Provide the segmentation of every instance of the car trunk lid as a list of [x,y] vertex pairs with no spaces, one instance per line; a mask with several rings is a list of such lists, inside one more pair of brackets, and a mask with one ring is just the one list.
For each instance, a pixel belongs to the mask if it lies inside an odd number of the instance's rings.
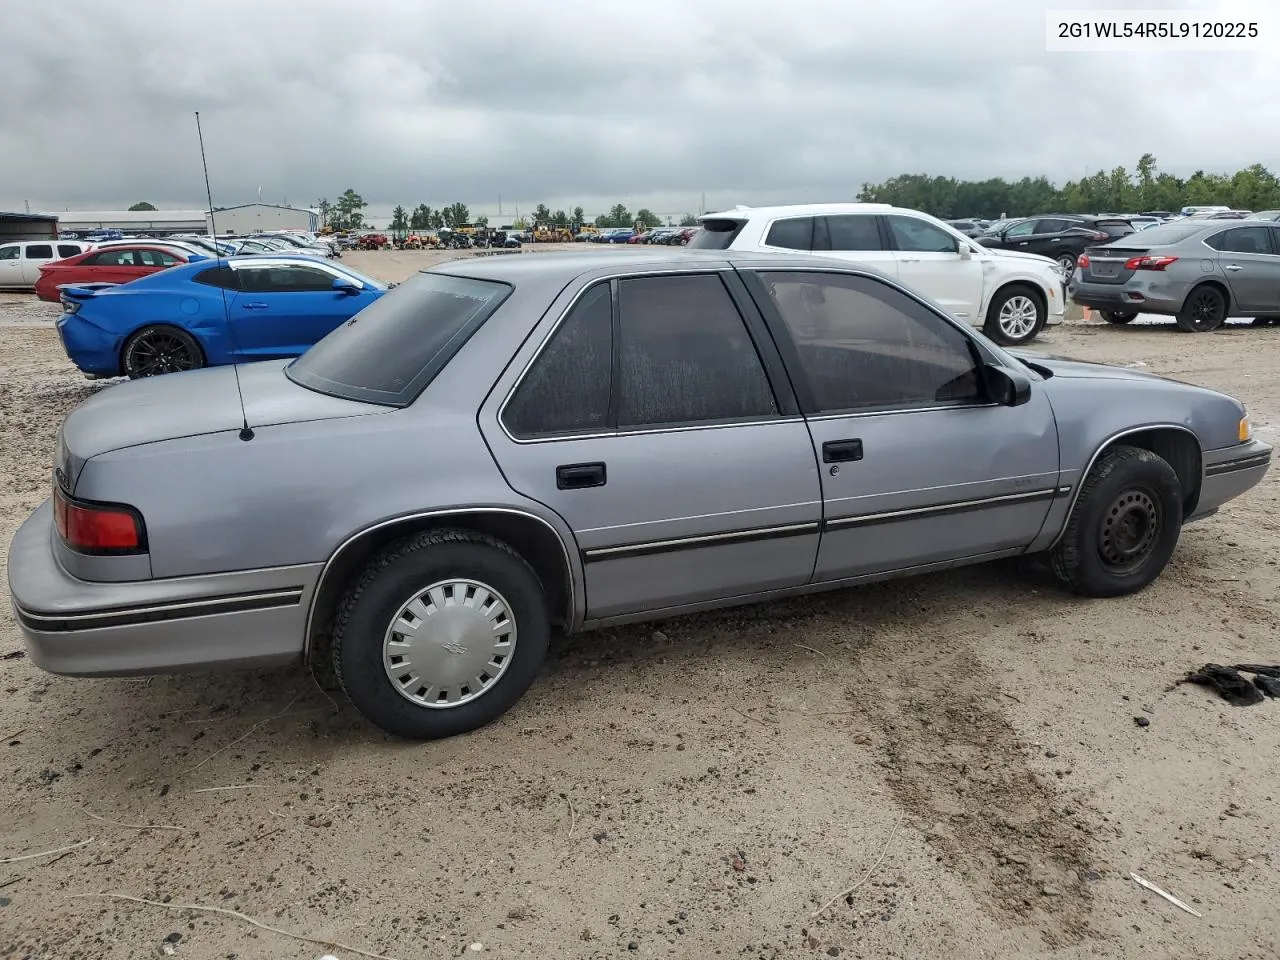
[[1148,255],[1151,248],[1131,245],[1115,246],[1103,245],[1087,247],[1081,257],[1087,261],[1087,266],[1081,267],[1082,279],[1091,282],[1107,284],[1124,284],[1134,275],[1135,270],[1126,266],[1132,259]]

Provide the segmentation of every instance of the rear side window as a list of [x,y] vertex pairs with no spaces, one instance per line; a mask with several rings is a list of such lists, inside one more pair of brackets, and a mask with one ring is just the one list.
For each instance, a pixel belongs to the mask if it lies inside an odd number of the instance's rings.
[[811,251],[813,244],[814,217],[802,217],[800,218],[789,218],[776,221],[772,224],[764,241],[765,245],[786,249]]
[[239,277],[237,271],[226,265],[209,268],[200,272],[193,278],[194,282],[213,287],[236,291],[240,289]]
[[1270,231],[1266,226],[1243,227],[1227,230],[1210,238],[1206,242],[1212,247],[1223,252],[1265,254],[1271,254],[1270,239]]
[[726,219],[713,219],[702,221],[700,230],[696,232],[688,242],[687,247],[698,249],[716,249],[720,250],[729,249],[745,224],[744,220]]
[[829,249],[833,251],[877,251],[883,248],[876,217],[869,215],[842,215],[825,217],[829,236]]
[[510,294],[511,286],[501,282],[422,272],[374,302],[318,342],[285,369],[288,376],[301,386],[344,399],[407,407]]
[[25,259],[37,259],[48,260],[54,257],[53,246],[49,244],[32,244],[27,246],[25,254]]
[[67,258],[79,255],[82,251],[77,245],[59,244],[57,248],[59,257],[63,258]]
[[590,288],[577,302],[518,386],[503,414],[503,421],[514,436],[523,438],[599,431],[607,427],[611,388],[612,342],[612,304],[609,285],[606,281]]

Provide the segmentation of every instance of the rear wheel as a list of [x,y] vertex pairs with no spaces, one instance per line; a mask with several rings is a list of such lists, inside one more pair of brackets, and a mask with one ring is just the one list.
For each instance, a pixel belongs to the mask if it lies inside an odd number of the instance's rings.
[[1055,259],[1066,278],[1071,278],[1076,268],[1077,262],[1077,255],[1064,251],[1056,255]]
[[1167,564],[1178,542],[1182,520],[1182,494],[1177,475],[1168,462],[1147,449],[1118,445],[1101,455],[1083,484],[1065,531],[1051,555],[1051,567],[1059,580],[1076,593],[1096,597],[1109,597],[1137,592],[1155,580]]
[[1098,311],[1100,317],[1107,322],[1118,325],[1131,323],[1138,315],[1137,313],[1127,313],[1111,311]]
[[990,338],[1003,345],[1018,345],[1031,340],[1041,331],[1047,319],[1046,310],[1043,303],[1028,286],[1014,285],[996,293],[988,309],[984,330]]
[[340,606],[333,637],[333,668],[350,700],[364,716],[389,733],[413,739],[435,739],[467,732],[491,722],[512,706],[532,684],[548,646],[550,629],[545,597],[537,576],[522,558],[500,541],[464,530],[439,530],[423,533],[387,550],[372,562],[347,593]]
[[121,366],[124,373],[131,379],[153,376],[199,368],[205,366],[203,354],[196,340],[188,333],[178,328],[165,325],[152,325],[137,331],[126,342],[122,351]]
[[1226,318],[1227,306],[1226,298],[1220,290],[1214,286],[1204,285],[1195,289],[1189,294],[1176,318],[1177,326],[1185,332],[1209,332],[1215,330],[1222,325]]

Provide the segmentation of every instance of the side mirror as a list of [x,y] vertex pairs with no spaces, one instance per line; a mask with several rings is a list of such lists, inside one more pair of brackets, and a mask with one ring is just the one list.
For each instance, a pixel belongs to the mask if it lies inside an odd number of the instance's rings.
[[968,240],[961,239],[957,241],[957,252],[962,260],[967,260],[972,258],[973,251]]
[[201,254],[194,254],[194,253],[187,256],[187,261],[188,263],[204,261],[211,258]]
[[989,364],[984,368],[987,393],[991,400],[1004,406],[1017,406],[1030,402],[1032,386],[1031,380],[1021,372],[1002,365]]
[[343,293],[349,295],[354,295],[359,293],[361,288],[352,281],[344,278],[335,278],[332,285],[332,289],[338,293]]

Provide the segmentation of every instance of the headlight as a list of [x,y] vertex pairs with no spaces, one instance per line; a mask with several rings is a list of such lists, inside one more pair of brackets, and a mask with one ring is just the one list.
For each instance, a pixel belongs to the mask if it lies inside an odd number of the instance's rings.
[[1251,427],[1250,420],[1247,414],[1240,419],[1238,426],[1238,440],[1243,443],[1251,440]]

